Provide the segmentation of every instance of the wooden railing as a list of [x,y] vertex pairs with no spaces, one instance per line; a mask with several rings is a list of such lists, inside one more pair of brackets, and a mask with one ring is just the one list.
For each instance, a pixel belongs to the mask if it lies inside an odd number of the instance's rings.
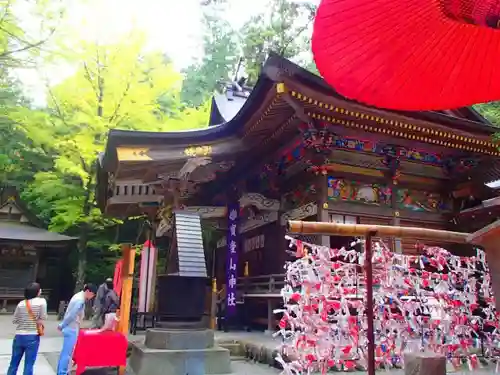
[[237,290],[241,293],[246,297],[258,296],[263,295],[276,295],[281,293],[281,289],[285,286],[285,274],[271,274],[267,275],[248,277],[242,277],[238,279]]
[[[0,299],[23,299],[24,297],[24,288],[18,288],[0,287]],[[48,298],[50,294],[51,290],[47,289],[42,289],[42,295],[44,298]]]
[[[273,274],[269,275],[266,275],[250,277],[242,277],[238,278],[237,290],[238,294],[244,297],[253,297],[260,296],[264,297],[267,295],[272,296],[276,296],[280,294],[282,289],[285,285],[285,274]],[[361,274],[357,285],[352,285],[349,287],[357,289],[356,294],[363,295],[365,288],[365,282]],[[221,289],[218,293],[223,293],[224,289]],[[376,284],[374,287],[377,288]]]

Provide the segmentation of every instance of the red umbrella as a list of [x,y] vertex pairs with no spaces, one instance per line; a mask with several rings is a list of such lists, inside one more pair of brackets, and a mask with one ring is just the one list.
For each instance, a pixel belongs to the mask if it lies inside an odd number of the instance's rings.
[[345,97],[378,107],[399,110],[435,110],[450,109],[500,99],[500,0],[322,0],[315,19],[312,48],[318,70],[329,84]]

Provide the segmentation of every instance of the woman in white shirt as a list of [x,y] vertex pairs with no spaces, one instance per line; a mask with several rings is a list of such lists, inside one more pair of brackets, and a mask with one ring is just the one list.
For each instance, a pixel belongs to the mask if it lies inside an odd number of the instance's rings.
[[39,283],[30,283],[26,288],[24,293],[25,299],[17,305],[14,315],[13,322],[16,326],[16,333],[13,342],[12,355],[10,364],[7,375],[16,375],[20,363],[23,356],[23,354],[25,358],[24,370],[23,375],[33,375],[33,370],[39,347],[40,337],[43,333],[43,325],[47,317],[47,304],[45,299],[40,297],[41,293],[41,289]]

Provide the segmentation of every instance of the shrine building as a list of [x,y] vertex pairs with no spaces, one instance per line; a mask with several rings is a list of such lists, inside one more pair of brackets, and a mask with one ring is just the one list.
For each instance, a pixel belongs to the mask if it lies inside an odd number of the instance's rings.
[[[213,98],[208,128],[190,131],[157,133],[115,130],[110,131],[106,150],[100,159],[98,195],[100,205],[107,215],[122,217],[145,214],[156,219],[156,239],[170,238],[170,246],[187,246],[181,230],[175,226],[181,220],[180,216],[174,220],[175,213],[190,213],[200,218],[202,231],[194,236],[210,233],[205,239],[205,260],[179,256],[179,268],[193,270],[206,263],[207,275],[216,279],[218,291],[237,292],[238,310],[253,310],[254,324],[271,325],[272,307],[279,302],[279,291],[283,284],[283,264],[290,258],[286,251],[285,224],[288,219],[350,223],[412,226],[472,232],[498,218],[500,211],[484,209],[482,201],[495,198],[495,192],[484,184],[500,178],[500,153],[491,136],[498,130],[471,108],[437,112],[396,112],[368,107],[340,96],[319,77],[276,55],[271,55],[265,64],[256,85],[250,89],[233,82]],[[386,238],[385,242],[394,252],[417,253],[420,239]],[[305,241],[340,248],[351,240],[344,237],[308,236]],[[454,252],[467,254],[471,248],[449,244],[438,244]],[[481,223],[475,221],[469,210],[481,208]],[[166,269],[157,272],[183,272],[178,269],[170,270]]]
[[2,187],[0,191],[0,306],[2,311],[12,310],[18,302],[24,298],[24,289],[31,282],[37,282],[41,284],[43,296],[48,300],[48,309],[57,310],[59,301],[64,300],[71,296],[72,290],[71,281],[71,271],[69,275],[64,271],[69,269],[66,264],[70,247],[75,245],[76,238],[70,237],[45,230],[42,224],[27,208],[20,198],[16,189],[9,187]]

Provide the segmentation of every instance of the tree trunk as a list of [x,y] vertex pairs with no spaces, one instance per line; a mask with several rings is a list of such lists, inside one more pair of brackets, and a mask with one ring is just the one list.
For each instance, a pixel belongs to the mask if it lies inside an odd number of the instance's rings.
[[76,278],[75,289],[75,293],[82,290],[85,283],[86,268],[87,264],[87,259],[86,255],[89,230],[88,225],[85,223],[81,225],[80,235],[77,246],[78,256],[77,273]]
[[[78,260],[76,280],[75,287],[75,293],[81,290],[85,283],[87,260],[87,247],[89,236],[90,228],[88,223],[85,221],[80,224],[79,238],[77,247],[78,255]],[[82,212],[82,217],[86,220],[89,216],[91,209],[91,189],[93,185],[91,176],[87,182],[87,183]]]

